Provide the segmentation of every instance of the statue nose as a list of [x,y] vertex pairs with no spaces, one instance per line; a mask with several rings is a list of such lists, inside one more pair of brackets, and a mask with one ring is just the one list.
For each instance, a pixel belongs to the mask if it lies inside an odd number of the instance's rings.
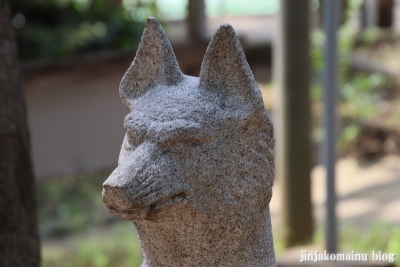
[[104,183],[103,186],[103,192],[108,195],[116,196],[120,194],[122,194],[125,189],[123,187],[115,186]]
[[120,209],[137,209],[141,208],[140,204],[133,198],[131,193],[129,191],[129,187],[111,185],[107,183],[103,184],[102,198],[104,203],[108,206],[109,206]]

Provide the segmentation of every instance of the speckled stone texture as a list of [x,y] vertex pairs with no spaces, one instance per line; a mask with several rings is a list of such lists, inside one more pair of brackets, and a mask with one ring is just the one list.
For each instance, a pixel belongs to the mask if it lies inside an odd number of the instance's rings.
[[180,70],[170,44],[158,21],[153,18],[149,18],[135,59],[123,78],[120,87],[120,96],[130,111],[124,121],[126,133],[122,146],[118,166],[104,183],[103,200],[111,213],[118,217],[133,221],[138,231],[144,257],[143,267],[188,266],[276,266],[271,227],[269,205],[272,194],[274,172],[273,149],[274,144],[272,124],[263,105],[262,97],[233,28],[226,24],[221,25],[212,38],[203,61],[199,78],[184,75]]

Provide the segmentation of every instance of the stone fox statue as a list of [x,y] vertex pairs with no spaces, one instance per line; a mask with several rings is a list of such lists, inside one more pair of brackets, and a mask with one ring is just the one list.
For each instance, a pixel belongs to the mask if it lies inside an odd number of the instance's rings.
[[126,133],[122,146],[117,167],[103,185],[103,200],[113,215],[133,222],[138,232],[144,257],[143,266],[151,267],[182,266],[276,266],[273,244],[269,205],[272,194],[274,171],[273,149],[274,143],[272,124],[263,105],[262,97],[233,28],[227,24],[221,25],[212,38],[203,61],[199,78],[187,76],[181,72],[170,44],[162,28],[156,19],[149,17],[135,58],[122,80],[120,86],[120,95],[129,112],[124,121]]

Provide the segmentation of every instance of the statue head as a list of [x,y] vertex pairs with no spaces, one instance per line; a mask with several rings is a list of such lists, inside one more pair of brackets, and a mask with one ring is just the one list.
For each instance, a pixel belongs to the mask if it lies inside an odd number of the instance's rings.
[[254,229],[267,220],[268,205],[271,198],[274,174],[273,151],[274,142],[272,124],[264,107],[262,97],[233,28],[226,24],[221,25],[214,35],[208,47],[203,61],[199,78],[187,76],[181,72],[170,44],[158,21],[153,18],[149,18],[134,61],[125,74],[120,85],[120,95],[129,112],[124,121],[126,132],[119,158],[118,166],[104,183],[103,199],[111,213],[118,217],[133,221],[145,233],[152,227],[157,228],[156,223],[168,222],[179,228],[179,221],[184,221],[192,215],[197,218],[196,223],[207,225],[207,230],[222,222],[229,231],[238,231],[238,237],[243,232],[243,228]]

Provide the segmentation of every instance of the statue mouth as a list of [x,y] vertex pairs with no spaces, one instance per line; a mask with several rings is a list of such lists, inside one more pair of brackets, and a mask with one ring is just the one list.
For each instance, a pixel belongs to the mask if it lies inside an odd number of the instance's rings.
[[163,210],[172,206],[176,204],[183,203],[188,203],[188,194],[185,192],[177,192],[179,193],[172,194],[168,196],[154,202],[147,206],[141,207],[133,207],[126,209],[121,209],[120,207],[112,205],[106,205],[110,212],[112,214],[117,217],[127,220],[146,219],[150,219],[159,213]]
[[107,207],[111,214],[119,218],[127,220],[141,219],[145,219],[147,216],[148,212],[148,208],[141,208],[133,209],[135,208],[127,209],[121,209],[117,207],[113,206],[107,205]]
[[185,192],[178,192],[162,199],[157,201],[150,205],[149,212],[152,215],[166,208],[178,203],[187,203],[188,201],[188,194]]

